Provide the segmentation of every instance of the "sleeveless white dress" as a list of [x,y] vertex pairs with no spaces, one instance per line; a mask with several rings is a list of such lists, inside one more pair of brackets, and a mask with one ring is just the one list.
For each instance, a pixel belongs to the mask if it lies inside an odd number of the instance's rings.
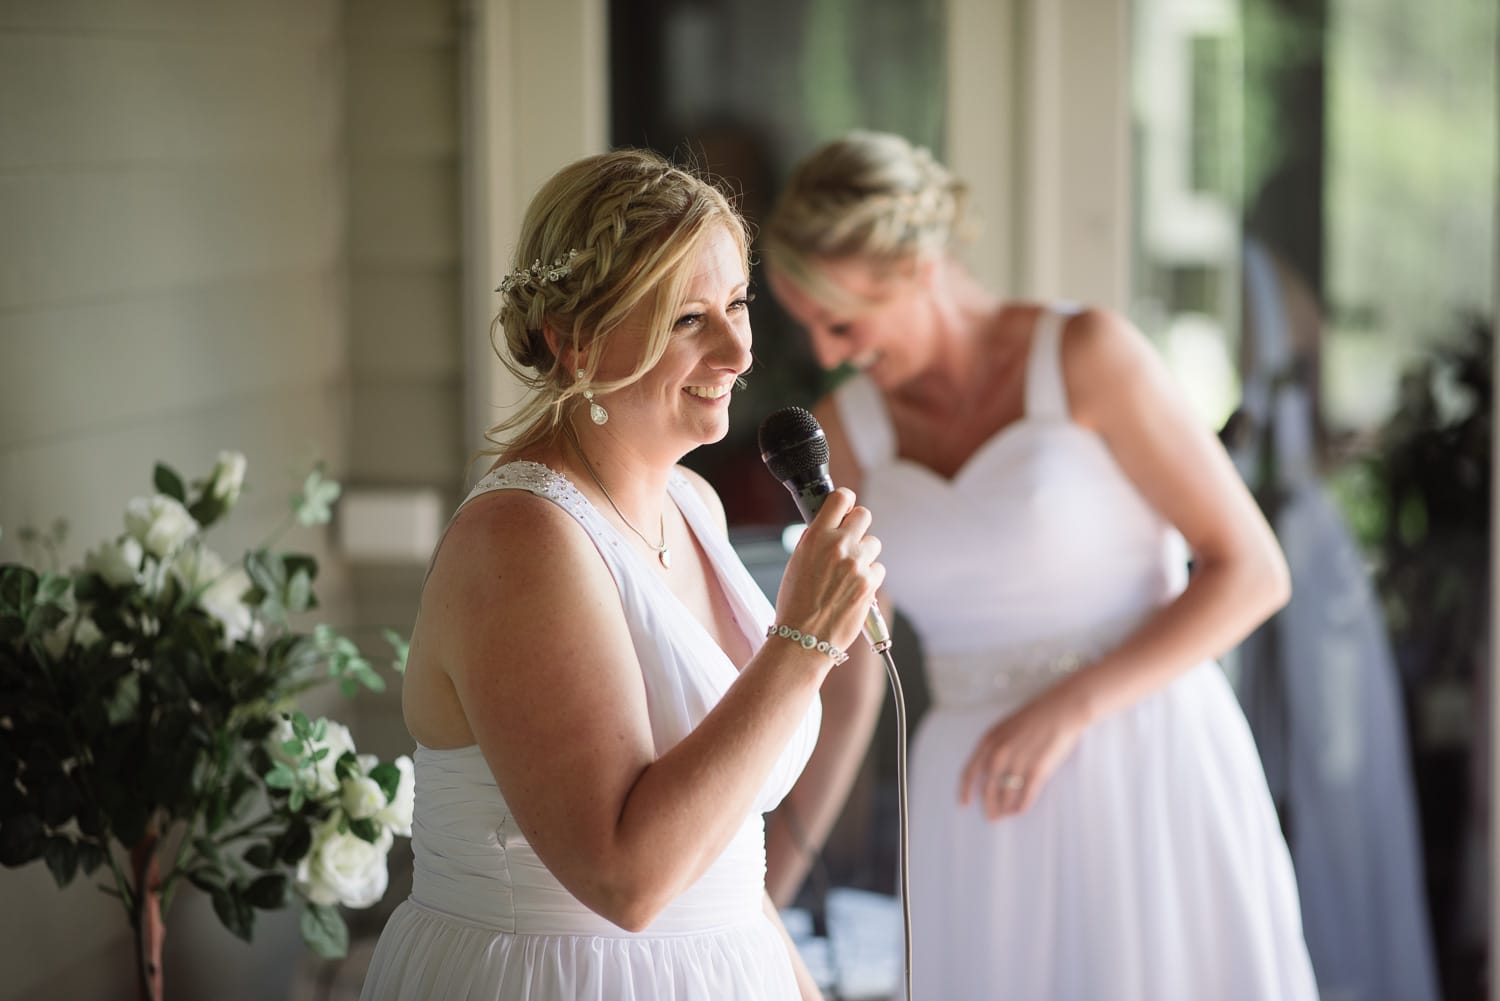
[[1039,322],[1028,363],[1024,417],[986,442],[951,481],[897,455],[895,433],[876,386],[861,376],[840,387],[835,401],[862,473],[861,502],[875,512],[889,594],[922,640],[932,704],[912,740],[910,841],[915,1001],[1312,1001],[1318,996],[1302,934],[1293,871],[1248,726],[1219,665],[1205,661],[1141,702],[1091,726],[1027,812],[991,823],[977,806],[958,808],[960,771],[983,733],[1057,678],[1115,644],[1186,585],[1186,549],[1180,537],[1140,496],[1097,435],[1070,421],[1060,359],[1062,313],[1048,311]]
[[[821,712],[816,701],[778,760],[733,842],[705,873],[640,933],[627,932],[582,905],[549,872],[514,821],[478,746],[442,751],[418,746],[414,756],[416,791],[412,837],[415,864],[412,894],[392,914],[377,944],[361,995],[362,1001],[433,999],[455,1001],[795,1001],[799,996],[785,940],[763,911],[765,865],[763,816],[788,792],[815,745]],[[572,515],[592,539],[616,581],[642,672],[652,730],[659,755],[677,743],[703,719],[737,676],[737,669],[699,622],[648,567],[643,559],[564,477],[537,463],[514,462],[494,470],[477,484],[468,499],[494,489],[526,489],[555,503]],[[751,648],[762,644],[774,611],[685,477],[673,474],[669,493],[707,554]]]

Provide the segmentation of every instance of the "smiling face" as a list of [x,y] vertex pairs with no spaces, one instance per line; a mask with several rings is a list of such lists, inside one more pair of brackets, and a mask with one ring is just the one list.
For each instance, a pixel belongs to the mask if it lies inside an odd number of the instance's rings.
[[[817,272],[806,286],[774,266],[768,268],[768,285],[780,304],[806,332],[818,362],[828,370],[847,363],[868,374],[882,388],[891,389],[918,374],[926,362],[932,315],[928,281],[931,272],[919,264],[904,268],[883,267],[855,257],[809,262],[808,267]],[[807,285],[820,288],[825,294],[815,295]]]
[[[662,356],[654,366],[630,385],[596,398],[611,413],[609,427],[620,433],[628,431],[641,450],[662,451],[674,461],[693,448],[723,439],[729,428],[728,408],[734,380],[751,366],[751,332],[748,313],[748,284],[743,247],[726,226],[712,226],[689,259],[682,303],[671,316],[671,330]],[[628,378],[647,351],[654,303],[642,302],[610,337],[598,361],[597,378],[602,381]]]

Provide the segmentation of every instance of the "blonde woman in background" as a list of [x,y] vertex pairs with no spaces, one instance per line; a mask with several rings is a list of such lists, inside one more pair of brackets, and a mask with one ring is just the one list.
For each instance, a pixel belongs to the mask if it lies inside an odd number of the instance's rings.
[[[1003,299],[982,287],[951,252],[963,219],[964,186],[929,154],[894,135],[860,132],[820,147],[796,168],[764,232],[770,289],[807,334],[822,366],[855,370],[815,411],[830,441],[833,481],[854,488],[880,519],[889,601],[911,621],[922,642],[933,705],[915,736],[910,773],[914,990],[919,1001],[1173,1001],[1313,1001],[1316,990],[1301,930],[1293,872],[1248,726],[1214,657],[1235,644],[1287,600],[1287,571],[1277,542],[1213,434],[1196,421],[1150,346],[1126,320],[1105,310]],[[827,741],[849,742],[829,719]]]
[[416,620],[403,692],[404,719],[416,743],[415,885],[382,932],[362,994],[363,999],[789,1001],[819,997],[765,894],[762,816],[793,783],[817,739],[819,686],[855,640],[882,576],[868,513],[844,490],[831,497],[791,557],[774,611],[728,544],[721,503],[703,480],[677,464],[684,454],[727,433],[730,388],[750,363],[746,236],[741,218],[714,187],[644,151],[619,151],[575,162],[550,179],[530,204],[499,314],[508,363],[536,392],[527,408],[499,429],[498,461],[456,513],[433,559]]

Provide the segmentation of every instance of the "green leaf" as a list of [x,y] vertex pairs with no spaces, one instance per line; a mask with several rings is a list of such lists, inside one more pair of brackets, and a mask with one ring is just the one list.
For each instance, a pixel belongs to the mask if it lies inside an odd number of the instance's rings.
[[304,804],[306,797],[305,791],[302,786],[298,785],[291,789],[288,806],[294,812],[299,812]]
[[358,778],[362,773],[357,757],[354,753],[346,752],[340,756],[335,765],[335,774],[338,779]]
[[273,846],[264,842],[259,842],[245,852],[244,859],[248,864],[260,869],[271,869],[278,863]]
[[45,848],[45,837],[43,825],[36,816],[28,814],[6,818],[0,825],[0,866],[15,867],[26,864],[41,856]]
[[305,741],[314,736],[311,722],[303,712],[295,711],[291,716],[290,721],[295,735]]
[[40,817],[47,826],[55,828],[64,826],[72,817],[82,803],[71,778],[57,772],[48,779],[40,789],[36,790]]
[[193,838],[193,847],[203,861],[211,865],[216,869],[222,870],[224,866],[224,859],[219,846],[209,838],[201,837]]
[[376,843],[379,837],[379,826],[370,818],[350,819],[348,828],[358,837],[370,844]]
[[312,832],[309,824],[299,816],[290,824],[281,839],[279,854],[283,861],[294,864],[301,861],[307,854],[312,845]]
[[272,788],[281,789],[294,789],[298,784],[297,775],[283,763],[278,762],[265,777],[266,784]]
[[43,852],[43,857],[58,887],[66,887],[76,875],[79,859],[75,844],[70,838],[53,836],[47,839]]
[[133,671],[121,678],[106,703],[107,718],[110,724],[117,725],[137,717],[140,705],[140,677]]
[[399,769],[393,763],[380,763],[370,770],[369,777],[382,789],[388,803],[394,800],[399,787],[401,774]]
[[74,581],[74,597],[81,602],[87,602],[99,600],[109,593],[109,587],[102,577],[96,573],[82,573]]
[[299,553],[288,553],[283,556],[283,564],[287,573],[294,576],[298,571],[305,572],[310,581],[316,578],[318,571],[318,564],[316,559],[311,555]]
[[214,909],[224,926],[238,937],[248,942],[252,940],[254,917],[254,911],[246,899],[233,889],[222,888],[212,892],[212,900]]
[[409,642],[393,629],[387,628],[383,630],[383,636],[392,647],[394,652],[394,658],[392,662],[392,668],[399,674],[404,674],[409,653]]
[[206,493],[188,507],[189,513],[199,525],[205,528],[214,523],[228,510],[222,500]]
[[309,903],[303,911],[299,923],[304,941],[318,955],[327,959],[337,959],[345,956],[348,948],[348,928],[343,918],[335,907]]
[[28,567],[18,564],[7,564],[0,568],[0,609],[17,614],[23,614],[33,604],[40,579],[39,575]]
[[77,843],[78,864],[85,875],[91,874],[106,861],[106,855],[104,849],[96,843],[86,841]]
[[302,492],[292,498],[292,508],[300,524],[307,526],[325,524],[332,519],[332,505],[340,494],[341,488],[337,481],[323,478],[322,469],[314,469],[305,480]]
[[312,600],[312,586],[311,579],[304,570],[298,570],[290,576],[286,591],[286,595],[283,603],[289,611],[295,613],[305,611],[309,608]]
[[153,481],[156,490],[182,503],[186,504],[186,490],[180,476],[168,466],[159,462],[154,466]]
[[42,576],[37,590],[36,601],[38,605],[57,605],[69,592],[72,586],[72,579],[65,575],[47,573]]
[[202,891],[211,895],[224,892],[224,876],[210,868],[195,868],[188,873],[189,882]]
[[257,878],[246,887],[243,894],[245,901],[255,908],[266,910],[278,909],[285,904],[289,883],[286,876],[281,873],[270,873]]

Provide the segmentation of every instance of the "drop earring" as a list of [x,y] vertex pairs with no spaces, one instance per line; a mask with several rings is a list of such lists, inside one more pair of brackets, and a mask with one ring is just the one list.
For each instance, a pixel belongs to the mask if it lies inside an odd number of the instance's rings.
[[[600,404],[594,400],[593,390],[585,389],[582,395],[589,404],[589,415],[592,422],[597,425],[603,425],[608,421],[609,417],[607,410]],[[581,368],[576,370],[576,380],[581,383],[585,377],[585,372]]]

